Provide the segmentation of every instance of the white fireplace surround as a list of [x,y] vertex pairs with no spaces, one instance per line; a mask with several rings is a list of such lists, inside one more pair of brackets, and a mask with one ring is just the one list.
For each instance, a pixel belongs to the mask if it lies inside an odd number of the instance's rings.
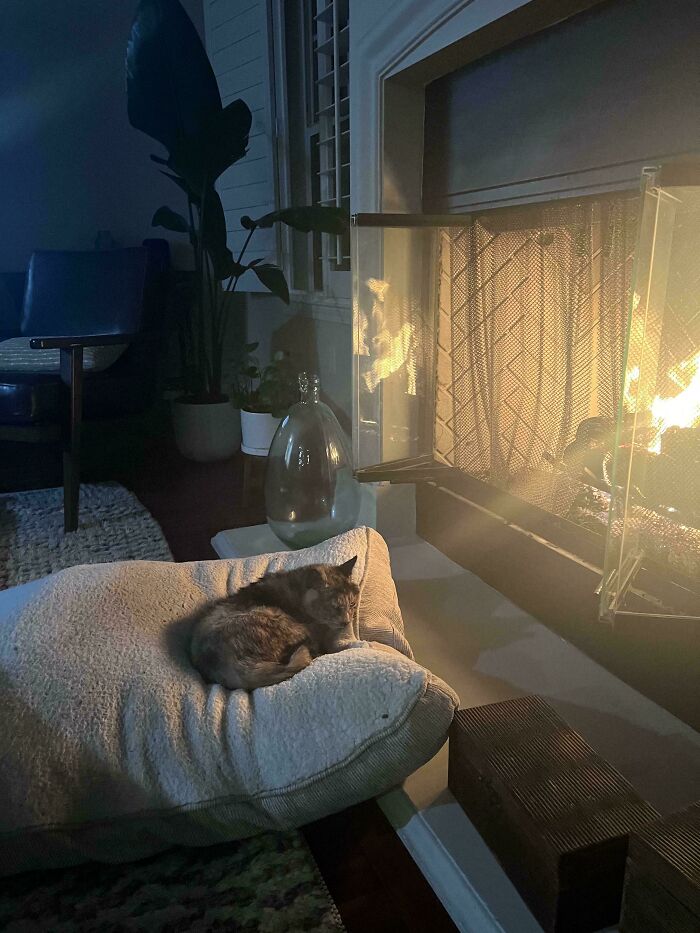
[[[470,37],[490,24],[528,6],[532,9],[528,30],[553,24],[551,13],[537,0],[386,0],[352,0],[352,25],[350,33],[351,207],[353,212],[417,212],[421,210],[424,85],[457,67],[454,51],[459,49],[459,61],[464,64],[470,56]],[[560,0],[557,19],[562,19],[576,11],[594,5],[594,0]],[[518,35],[509,31],[508,41],[513,41]],[[423,64],[418,73],[412,66]]]

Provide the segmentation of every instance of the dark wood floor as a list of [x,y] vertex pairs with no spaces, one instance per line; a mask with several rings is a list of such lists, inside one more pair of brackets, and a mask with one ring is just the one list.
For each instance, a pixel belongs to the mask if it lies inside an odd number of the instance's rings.
[[[176,561],[216,558],[209,540],[220,530],[261,523],[264,517],[260,464],[253,464],[246,503],[243,493],[244,457],[240,454],[223,463],[203,464],[187,461],[178,454],[169,431],[167,417],[131,425],[90,426],[85,442],[83,480],[89,482],[116,480],[132,490],[160,523]],[[441,933],[456,928],[374,800],[369,801],[304,827],[304,834],[349,933]],[[0,485],[6,490],[60,484],[60,460],[49,446],[3,443]]]

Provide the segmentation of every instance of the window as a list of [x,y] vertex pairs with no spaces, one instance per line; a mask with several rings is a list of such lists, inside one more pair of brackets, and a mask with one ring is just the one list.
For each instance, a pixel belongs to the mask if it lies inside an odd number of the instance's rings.
[[[281,190],[287,193],[287,202],[295,204],[320,204],[350,208],[349,173],[350,147],[349,124],[349,0],[280,0],[283,47],[277,50],[278,105],[286,116],[285,151],[280,153]],[[292,288],[305,292],[315,292],[338,298],[350,298],[349,234],[341,237],[316,234],[309,236],[290,231],[286,238],[287,264]]]

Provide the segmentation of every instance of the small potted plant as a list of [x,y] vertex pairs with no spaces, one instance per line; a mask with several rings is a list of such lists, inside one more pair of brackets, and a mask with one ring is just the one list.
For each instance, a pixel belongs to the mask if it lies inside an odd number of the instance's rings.
[[247,357],[239,369],[232,395],[234,402],[240,409],[242,439],[241,450],[248,455],[267,456],[272,440],[281,420],[297,399],[296,384],[296,374],[288,355],[281,351],[277,352],[269,365],[261,368],[256,358],[250,355],[257,348],[258,344],[250,344],[245,347]]

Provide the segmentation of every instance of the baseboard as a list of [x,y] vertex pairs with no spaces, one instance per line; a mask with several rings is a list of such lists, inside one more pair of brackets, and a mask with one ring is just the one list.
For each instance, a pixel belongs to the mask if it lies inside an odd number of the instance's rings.
[[454,860],[421,812],[417,810],[403,789],[397,788],[377,799],[380,807],[455,924],[462,933],[506,933]]

